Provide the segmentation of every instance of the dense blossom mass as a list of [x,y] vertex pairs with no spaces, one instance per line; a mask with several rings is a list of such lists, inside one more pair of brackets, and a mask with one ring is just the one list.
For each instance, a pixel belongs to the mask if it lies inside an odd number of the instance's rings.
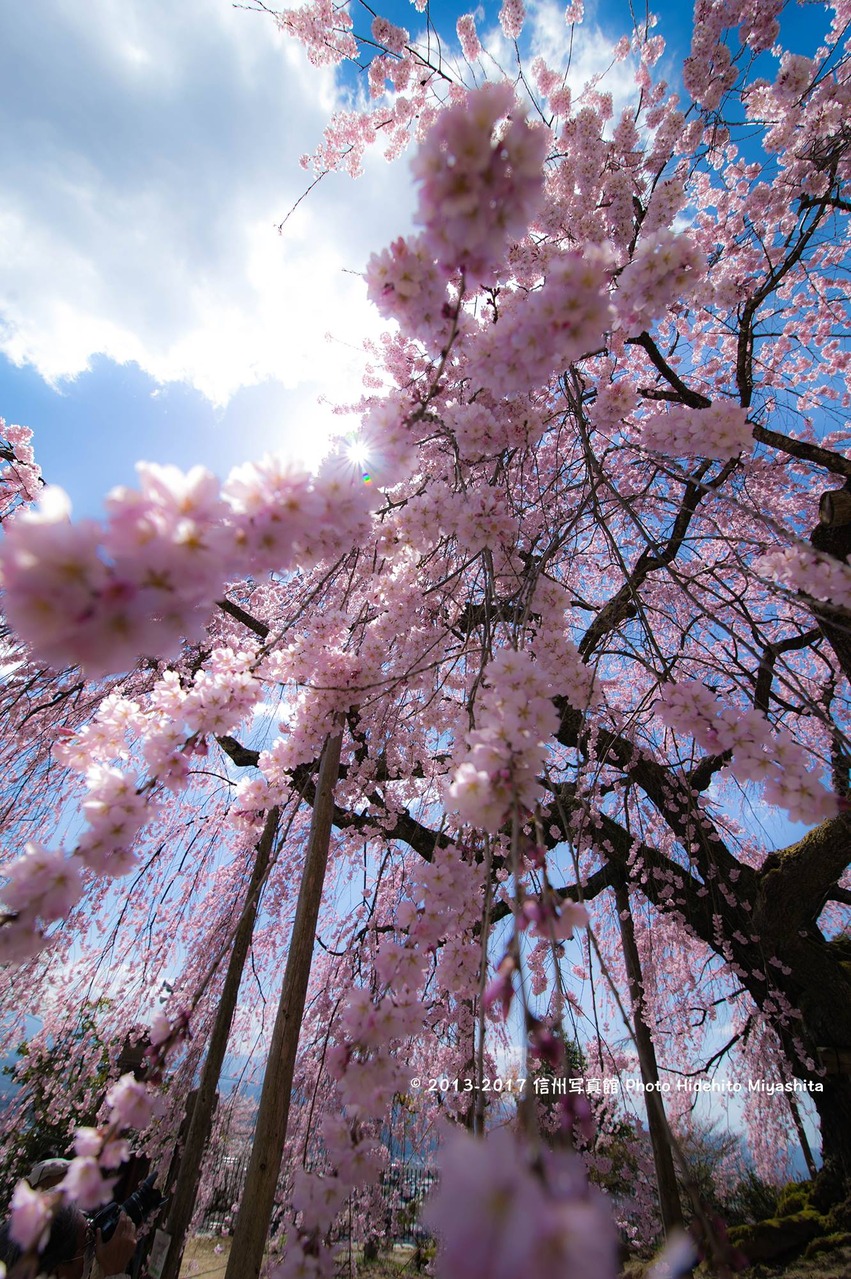
[[[255,1163],[282,1173],[263,1211],[252,1163],[228,1276],[257,1273],[272,1219],[271,1272],[281,1279],[334,1274],[336,1231],[391,1236],[411,1206],[384,1207],[401,1151],[438,1166],[441,1183],[425,1212],[443,1279],[541,1274],[615,1279],[618,1240],[690,1264],[676,1179],[683,1181],[695,1246],[722,1267],[738,1263],[725,1231],[686,1175],[694,1093],[670,1082],[768,1077],[800,1083],[806,1102],[748,1089],[740,1107],[754,1167],[776,1182],[819,1120],[826,1187],[851,1183],[851,1078],[829,1065],[851,1053],[851,979],[848,974],[851,548],[851,315],[846,290],[851,171],[849,2],[809,5],[804,52],[797,10],[776,0],[698,0],[688,49],[643,22],[611,41],[573,3],[566,12],[508,0],[491,26],[478,10],[443,32],[419,3],[405,24],[312,0],[277,21],[348,88],[307,166],[357,173],[370,149],[413,153],[417,232],[372,253],[364,287],[390,328],[370,349],[362,396],[316,475],[274,454],[236,468],[222,483],[209,471],[140,463],[138,488],[110,492],[104,521],[74,520],[58,474],[44,485],[27,428],[0,423],[0,572],[9,631],[4,658],[2,960],[22,966],[22,980],[3,1005],[12,1036],[22,1037],[23,989],[45,1020],[28,1061],[45,1061],[60,1043],[87,1078],[96,1063],[78,1011],[102,987],[103,1087],[51,1091],[50,1116],[82,1120],[63,1185],[45,1195],[20,1181],[12,1199],[13,1238],[34,1257],[63,1196],[90,1208],[108,1199],[132,1131],[167,1170],[188,1092],[202,1079],[189,1137],[202,1165],[225,1048],[264,1039],[285,965],[288,982],[317,852],[325,885],[292,1080],[288,1140],[270,1153],[258,1124]],[[177,1269],[183,1232],[215,1188],[206,1172],[183,1205],[184,1172],[171,1219]],[[118,1063],[147,1027],[146,1086]],[[10,1174],[22,1172],[11,1138],[3,1151]],[[150,994],[162,980],[171,994],[155,1013]],[[353,92],[345,62],[368,69]]]

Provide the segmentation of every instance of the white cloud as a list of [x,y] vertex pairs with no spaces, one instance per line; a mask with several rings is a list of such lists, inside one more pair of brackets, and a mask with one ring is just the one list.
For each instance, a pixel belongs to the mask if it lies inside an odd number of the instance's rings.
[[98,353],[120,363],[134,361],[158,382],[186,382],[220,405],[244,387],[271,381],[291,392],[302,422],[320,393],[343,400],[359,394],[360,341],[380,328],[358,276],[371,252],[408,227],[413,200],[406,166],[371,157],[362,180],[331,174],[303,201],[280,236],[274,230],[311,181],[297,158],[317,145],[338,95],[331,71],[310,66],[296,44],[279,33],[270,18],[215,0],[28,0],[28,4],[3,6],[0,35],[0,351],[54,383],[81,373]]
[[[341,96],[331,69],[311,67],[297,44],[282,35],[268,16],[236,8],[227,0],[32,0],[0,9],[0,352],[17,364],[31,365],[54,386],[85,371],[96,356],[137,365],[160,385],[187,384],[221,407],[253,386],[268,388],[262,404],[274,407],[267,446],[264,427],[247,423],[239,441],[228,441],[238,459],[270,446],[294,449],[313,462],[322,453],[328,433],[340,425],[320,396],[332,402],[358,398],[364,362],[361,342],[381,329],[359,276],[370,253],[409,229],[414,199],[406,161],[388,166],[377,148],[360,180],[329,174],[295,209],[280,236],[275,229],[304,193],[313,176],[298,166],[299,155],[315,148]],[[531,53],[564,59],[568,37],[562,6],[540,0],[530,10]],[[590,21],[575,31],[570,79],[578,87],[610,63],[610,43]],[[488,37],[494,53],[509,67],[514,55],[497,30]]]

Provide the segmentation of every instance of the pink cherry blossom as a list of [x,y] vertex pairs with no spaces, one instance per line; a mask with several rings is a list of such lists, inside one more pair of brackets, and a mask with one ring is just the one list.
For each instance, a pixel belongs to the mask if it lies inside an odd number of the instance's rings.
[[19,1181],[14,1190],[10,1205],[10,1237],[25,1251],[42,1246],[46,1241],[52,1216],[49,1199],[42,1193],[33,1189],[24,1181]]

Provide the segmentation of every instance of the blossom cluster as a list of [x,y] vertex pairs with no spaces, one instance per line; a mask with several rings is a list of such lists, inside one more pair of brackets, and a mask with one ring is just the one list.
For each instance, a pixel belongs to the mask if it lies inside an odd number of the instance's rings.
[[676,732],[693,737],[703,749],[720,754],[732,753],[729,771],[739,782],[763,781],[765,800],[785,810],[793,820],[815,824],[838,813],[838,802],[835,795],[824,787],[816,771],[808,768],[806,752],[783,726],[774,730],[765,716],[755,708],[740,709],[724,705],[711,689],[694,679],[665,686],[655,708],[658,718]]
[[292,1217],[286,1232],[286,1250],[282,1261],[270,1269],[270,1279],[331,1279],[336,1270],[333,1249],[325,1242],[333,1224],[354,1189],[378,1181],[386,1152],[374,1141],[364,1126],[340,1114],[326,1114],[320,1123],[321,1135],[330,1170],[324,1172],[302,1168],[296,1169],[290,1203]]
[[851,610],[851,572],[848,565],[836,558],[821,553],[803,544],[764,554],[756,561],[754,567],[757,572],[778,582],[786,588],[842,609]]
[[375,955],[375,972],[385,993],[375,996],[365,988],[354,988],[348,995],[340,1017],[337,1045],[328,1058],[329,1071],[338,1081],[339,1092],[349,1115],[365,1119],[382,1114],[388,1098],[403,1090],[408,1068],[393,1052],[394,1046],[415,1036],[423,1026],[428,1010],[418,995],[435,951],[443,950],[435,977],[438,985],[450,991],[463,981],[475,982],[480,962],[480,947],[462,940],[480,917],[481,877],[455,846],[436,849],[432,861],[416,868],[410,884],[410,896],[397,907],[395,924],[405,934],[402,941],[384,938]]
[[441,1146],[439,1187],[424,1212],[424,1220],[439,1238],[441,1275],[446,1279],[514,1279],[518,1275],[533,1275],[548,1279],[569,1275],[574,1279],[609,1279],[617,1273],[617,1244],[615,1228],[603,1194],[588,1186],[579,1157],[572,1152],[534,1151],[505,1127],[478,1139],[456,1130]]
[[37,500],[42,487],[41,468],[37,465],[31,442],[33,433],[29,428],[14,424],[8,424],[0,417],[0,519],[4,518],[22,503],[29,503]]
[[553,687],[529,653],[506,648],[499,651],[485,669],[486,688],[477,701],[477,728],[467,734],[468,754],[458,766],[449,789],[450,806],[463,820],[495,834],[504,823],[513,803],[533,808],[541,793],[537,778],[546,757],[548,740],[558,729],[558,716],[552,701]]
[[466,461],[474,461],[495,455],[508,448],[532,446],[541,438],[545,430],[545,421],[541,410],[527,399],[499,400],[485,392],[470,401],[447,405],[442,414],[444,424],[451,430],[461,457]]
[[737,457],[752,445],[752,434],[745,410],[732,399],[717,399],[706,408],[697,409],[681,405],[672,405],[662,412],[647,416],[642,422],[642,442],[646,448],[674,457],[694,456],[724,461]]
[[475,18],[472,14],[467,14],[457,19],[456,30],[464,57],[471,63],[477,61],[483,51],[478,37]]
[[336,1027],[336,1044],[326,1052],[325,1065],[337,1084],[337,1093],[345,1111],[327,1115],[320,1126],[329,1171],[297,1169],[291,1203],[293,1218],[282,1262],[272,1271],[273,1279],[292,1279],[306,1275],[334,1274],[332,1250],[323,1243],[352,1189],[378,1181],[386,1154],[369,1134],[385,1113],[389,1097],[405,1092],[411,1066],[403,1047],[420,1033],[429,1013],[419,994],[435,951],[444,951],[429,984],[436,1003],[441,989],[448,992],[476,981],[481,960],[481,946],[470,938],[481,911],[481,878],[475,867],[464,860],[459,849],[451,845],[435,849],[432,861],[418,865],[408,885],[410,894],[396,909],[395,924],[402,940],[383,938],[374,957],[379,993],[355,986],[346,997]]
[[447,331],[449,304],[445,277],[438,271],[427,238],[422,234],[416,237],[399,237],[387,248],[369,258],[366,273],[369,298],[383,317],[397,320],[403,334],[429,341],[439,341]]
[[648,327],[671,303],[688,297],[700,276],[706,260],[691,236],[675,233],[669,229],[662,229],[641,238],[631,260],[620,274],[616,300],[620,325],[630,332],[637,332]]
[[6,911],[15,916],[15,927],[0,927],[0,962],[16,961],[32,954],[41,944],[41,929],[45,924],[65,916],[83,894],[79,862],[65,857],[61,851],[50,851],[39,842],[27,842],[23,855],[10,862],[0,865],[0,873],[8,880],[0,891],[0,898]]
[[531,126],[523,117],[510,84],[487,83],[440,113],[413,162],[413,173],[421,184],[417,220],[425,228],[425,240],[442,269],[451,275],[461,271],[477,280],[489,279],[503,263],[512,239],[519,238],[526,230],[541,201],[544,187],[543,166],[549,147],[549,131],[541,125]]
[[613,313],[608,300],[608,268],[602,256],[589,252],[568,251],[554,256],[549,263],[545,280],[538,289],[510,294],[502,304],[498,320],[474,339],[475,375],[496,397],[527,393],[580,357],[600,347],[605,333],[612,325]]
[[[0,874],[8,881],[0,891],[8,916],[0,932],[0,962],[21,960],[37,952],[44,944],[44,926],[67,915],[82,895],[82,867],[98,875],[125,876],[137,863],[135,847],[140,830],[158,814],[155,784],[177,792],[188,783],[193,753],[206,753],[205,736],[230,733],[249,715],[261,696],[261,684],[252,671],[258,657],[254,645],[237,650],[222,645],[211,652],[206,667],[196,672],[185,687],[175,671],[166,670],[154,685],[146,705],[115,693],[105,696],[93,718],[76,733],[58,741],[53,750],[58,761],[84,778],[86,791],[80,808],[86,822],[71,858],[31,841],[20,857],[0,865]],[[128,733],[138,742],[148,771],[144,783],[126,763]]]
[[116,488],[107,500],[108,518],[104,527],[91,520],[71,523],[69,497],[60,489],[49,485],[36,508],[19,513],[0,548],[0,571],[8,619],[38,658],[58,668],[74,662],[93,677],[121,670],[148,651],[164,657],[178,653],[181,639],[200,635],[212,604],[230,578],[286,567],[296,559],[315,561],[344,549],[364,533],[375,497],[348,459],[331,458],[316,477],[275,457],[236,468],[222,490],[216,477],[200,466],[184,474],[174,467],[139,463],[140,489]]
[[566,638],[566,615],[570,608],[569,595],[562,585],[543,575],[536,582],[532,600],[532,611],[541,619],[531,645],[538,668],[545,680],[573,707],[580,709],[595,705],[598,699],[593,668],[584,662],[576,646]]
[[[327,459],[316,477],[273,456],[235,469],[222,489],[213,474],[198,466],[185,475],[173,467],[139,464],[139,490],[117,489],[108,497],[105,527],[93,521],[70,522],[70,502],[61,488],[47,488],[38,507],[18,516],[0,552],[0,573],[9,621],[39,659],[58,667],[74,662],[95,678],[128,667],[142,654],[175,655],[182,640],[200,636],[212,604],[228,579],[316,562],[344,551],[367,531],[375,493],[345,450]],[[542,194],[548,130],[528,124],[518,109],[511,86],[487,84],[443,112],[424,142],[414,167],[421,184],[419,217],[426,230],[416,242],[399,241],[369,264],[370,293],[381,308],[418,332],[440,329],[446,306],[445,288],[436,269],[486,276],[503,263],[511,238],[524,232]],[[402,49],[407,34],[384,23],[381,39]],[[397,426],[393,437],[405,453],[407,442]]]
[[410,38],[408,31],[391,23],[387,20],[379,16],[374,19],[372,25],[372,34],[377,43],[385,47],[390,53],[398,56],[402,54]]

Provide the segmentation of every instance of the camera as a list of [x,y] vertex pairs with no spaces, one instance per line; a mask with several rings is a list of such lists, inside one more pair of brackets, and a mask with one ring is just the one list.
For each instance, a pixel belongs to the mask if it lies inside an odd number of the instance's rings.
[[155,1187],[156,1174],[150,1174],[122,1204],[112,1201],[91,1217],[92,1228],[101,1231],[103,1241],[107,1242],[115,1232],[121,1213],[125,1212],[137,1228],[153,1212],[165,1203],[165,1199]]

